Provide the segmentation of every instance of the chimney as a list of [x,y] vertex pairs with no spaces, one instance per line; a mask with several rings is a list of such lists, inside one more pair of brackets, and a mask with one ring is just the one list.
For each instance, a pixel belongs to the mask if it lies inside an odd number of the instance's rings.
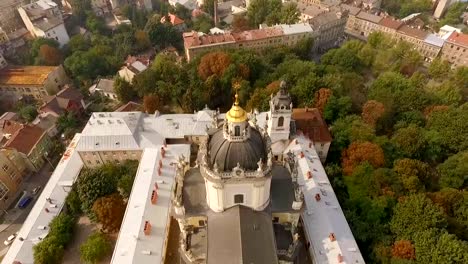
[[333,232],[329,234],[330,241],[332,242],[336,241],[336,238],[334,233]]
[[150,223],[148,222],[150,221],[145,221],[144,228],[144,234],[147,236],[151,234],[151,229],[152,227]]
[[158,199],[158,194],[156,189],[152,191],[151,198],[151,202],[152,204],[156,204]]
[[312,174],[309,170],[307,173],[307,179],[311,179],[312,178]]

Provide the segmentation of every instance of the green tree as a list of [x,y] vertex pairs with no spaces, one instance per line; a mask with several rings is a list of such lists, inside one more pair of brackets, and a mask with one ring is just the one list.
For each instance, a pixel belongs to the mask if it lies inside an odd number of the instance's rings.
[[281,8],[281,12],[280,23],[285,24],[294,24],[298,22],[299,21],[300,13],[295,2],[289,2],[284,4],[283,4]]
[[103,18],[95,15],[94,12],[90,11],[87,14],[86,22],[86,26],[92,33],[97,34],[102,34],[106,33],[107,29],[105,21]]
[[163,23],[160,22],[161,18],[159,15],[153,15],[148,21],[145,26],[144,30],[148,33],[149,38],[153,45],[161,49],[171,46],[178,48],[182,48],[182,36],[169,22]]
[[78,133],[78,129],[80,125],[80,122],[75,113],[71,112],[66,112],[62,114],[61,114],[57,120],[56,124],[57,130],[67,138],[72,138],[77,131]]
[[414,124],[410,124],[409,126],[398,129],[392,136],[392,142],[397,148],[404,157],[420,157],[424,154],[424,150],[427,143],[425,139],[423,129]]
[[403,239],[410,240],[414,239],[416,234],[423,231],[433,228],[445,228],[447,225],[442,208],[436,205],[428,198],[423,194],[415,194],[402,198],[400,202],[395,206],[393,215],[390,224],[391,231],[396,235],[398,239]]
[[94,169],[86,169],[81,172],[77,182],[77,190],[81,203],[81,207],[84,212],[89,214],[94,203],[98,198],[117,192],[117,175],[110,173],[104,173],[103,168],[101,167]]
[[93,264],[97,263],[105,257],[110,252],[112,248],[109,242],[107,237],[103,234],[99,232],[95,232],[89,236],[85,243],[80,246],[80,252],[81,260],[86,263]]
[[269,1],[265,0],[251,0],[247,10],[247,16],[250,23],[251,27],[256,28],[257,28],[259,24],[263,23],[271,11],[270,9],[270,5]]
[[439,58],[435,58],[431,63],[428,68],[428,71],[431,76],[432,77],[436,79],[441,79],[446,76],[447,73],[450,72],[450,65],[448,61],[443,60]]
[[20,103],[17,107],[17,112],[21,119],[25,120],[27,122],[31,122],[37,117],[38,113],[36,107],[33,105],[27,105]]
[[59,243],[56,238],[51,237],[51,238],[47,237],[47,238],[39,243],[33,247],[33,251],[34,263],[41,264],[57,264],[61,263],[63,257],[64,251],[64,246]]
[[193,25],[193,29],[197,31],[205,33],[209,33],[210,29],[214,27],[213,19],[210,17],[204,14],[202,14],[195,19]]
[[464,151],[451,156],[441,164],[437,168],[438,173],[439,171],[440,177],[439,182],[442,187],[448,187],[460,189],[468,187],[468,151]]
[[440,20],[439,25],[441,27],[445,25],[457,26],[457,25],[462,23],[463,22],[461,17],[466,10],[468,6],[468,4],[463,2],[456,2],[449,6],[442,19]]
[[89,81],[94,79],[99,76],[105,76],[110,74],[114,74],[117,67],[114,64],[111,57],[107,54],[103,54],[99,47],[95,46],[94,48],[87,51],[79,51],[75,52],[65,60],[64,65],[78,81]]
[[124,79],[120,77],[117,77],[114,82],[114,90],[117,94],[118,98],[122,103],[126,103],[132,100],[136,97],[136,93],[133,88],[131,84]]
[[73,186],[66,199],[66,203],[68,211],[72,215],[77,216],[81,214],[82,212],[81,207],[81,203],[78,192],[77,193],[76,188],[77,187]]
[[71,37],[69,42],[68,45],[72,53],[78,51],[84,51],[88,50],[91,46],[89,39],[80,34],[78,34]]
[[74,16],[77,17],[80,25],[84,25],[84,24],[86,20],[86,16],[87,12],[92,10],[91,5],[91,0],[71,0],[70,4],[71,4]]
[[103,229],[109,232],[113,232],[119,229],[123,219],[125,213],[126,205],[121,196],[117,193],[115,193],[110,195],[99,198],[94,202],[92,209],[98,220],[102,225]]
[[429,185],[431,176],[430,172],[429,165],[425,163],[418,160],[410,159],[400,159],[395,161],[393,169],[394,171],[399,177],[405,188],[412,193],[424,190],[424,183]]
[[339,97],[339,98],[333,95],[332,95],[329,100],[324,110],[324,117],[327,122],[332,122],[337,119],[340,118],[344,117],[350,113],[352,105],[352,100],[349,96]]
[[466,140],[468,137],[468,121],[468,106],[466,104],[460,107],[451,107],[445,111],[434,111],[429,115],[426,126],[431,135],[430,144],[441,146],[451,153],[454,153],[468,149],[468,141]]

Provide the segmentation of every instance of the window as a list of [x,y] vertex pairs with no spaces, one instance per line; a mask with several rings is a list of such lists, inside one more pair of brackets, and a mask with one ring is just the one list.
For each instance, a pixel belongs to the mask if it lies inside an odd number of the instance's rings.
[[9,168],[7,164],[4,164],[2,167],[2,168],[6,173],[9,169]]
[[96,160],[96,164],[100,164],[102,163],[98,160]]
[[203,220],[199,220],[199,226],[205,226],[205,221]]
[[240,136],[240,126],[235,126],[235,136]]
[[2,199],[6,196],[9,191],[8,187],[2,182],[0,182],[0,199],[4,200]]
[[279,223],[279,217],[273,217],[273,223]]
[[282,117],[279,117],[278,122],[278,127],[283,127],[284,123],[284,117],[280,116]]
[[237,204],[242,204],[244,201],[244,195],[242,194],[238,194],[234,195],[234,203]]

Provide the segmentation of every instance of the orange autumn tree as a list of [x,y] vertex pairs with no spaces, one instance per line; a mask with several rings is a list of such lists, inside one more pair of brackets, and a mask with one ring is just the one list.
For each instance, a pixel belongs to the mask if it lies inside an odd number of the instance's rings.
[[423,112],[425,117],[428,118],[433,112],[438,111],[445,111],[449,109],[449,106],[445,105],[433,105],[425,108]]
[[218,77],[218,78],[222,76],[224,72],[229,66],[231,63],[231,58],[227,53],[223,52],[213,52],[207,54],[202,57],[200,62],[198,66],[198,73],[200,77],[204,80],[208,79],[210,76],[214,75]]
[[149,114],[154,114],[156,110],[158,110],[161,106],[162,103],[160,97],[157,95],[153,94],[151,95],[145,95],[143,99],[143,103],[145,112]]
[[343,172],[347,175],[351,175],[356,167],[363,162],[367,162],[371,165],[375,167],[380,167],[384,165],[384,155],[383,151],[379,145],[369,142],[353,142],[347,149],[343,150],[342,157],[342,162]]
[[42,64],[50,66],[55,66],[60,64],[62,59],[62,55],[59,49],[56,48],[45,44],[40,46],[39,53],[38,53],[41,63]]
[[404,240],[398,240],[400,241],[396,241],[392,247],[392,256],[396,258],[402,259],[413,260],[416,258],[415,251],[415,249],[411,242],[412,241]]
[[374,127],[379,119],[381,118],[385,111],[385,108],[383,104],[377,101],[373,100],[369,100],[363,105],[362,114],[363,121],[372,126]]
[[326,105],[327,104],[329,99],[332,95],[332,90],[327,88],[321,88],[315,93],[314,102],[315,102],[314,107],[318,109],[322,115]]

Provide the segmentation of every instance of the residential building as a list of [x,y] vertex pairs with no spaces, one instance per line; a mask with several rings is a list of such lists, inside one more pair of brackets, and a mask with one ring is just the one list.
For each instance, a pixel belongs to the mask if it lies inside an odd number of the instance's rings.
[[396,34],[398,29],[404,25],[404,24],[402,21],[395,19],[391,17],[385,17],[381,19],[379,23],[380,27],[380,32],[383,32],[387,34],[393,38],[395,38],[397,34]]
[[8,36],[6,32],[0,27],[0,45],[3,45],[9,42]]
[[96,92],[100,93],[105,96],[113,100],[118,100],[118,97],[114,90],[114,80],[108,79],[103,79],[103,78],[98,80],[96,84],[92,85],[89,89],[89,91],[92,95]]
[[178,4],[182,5],[189,9],[189,10],[193,10],[197,8],[198,7],[197,0],[168,0],[168,2],[170,5],[175,7]]
[[438,56],[443,44],[443,40],[434,35],[420,29],[411,27],[406,25],[402,25],[398,30],[396,34],[397,39],[405,41],[413,45],[414,49],[416,49],[423,56],[425,61],[429,62]]
[[47,157],[50,153],[47,152],[51,146],[51,142],[50,138],[45,131],[38,127],[30,125],[21,125],[21,128],[13,134],[11,136],[5,144],[4,148],[14,149],[26,160],[31,164],[35,171],[38,171],[44,164]]
[[297,108],[293,110],[292,115],[292,119],[294,123],[294,126],[297,132],[295,133],[301,132],[304,136],[308,138],[312,141],[322,163],[324,163],[327,157],[328,151],[330,147],[332,140],[331,134],[326,123],[325,123],[319,110],[315,108]]
[[55,95],[51,96],[44,96],[44,103],[38,110],[39,113],[50,113],[58,117],[59,116],[67,112],[72,112],[78,115],[82,113],[85,109],[85,105],[82,94],[78,90],[71,87],[67,85],[65,88],[60,91]]
[[127,82],[132,83],[134,77],[140,73],[146,70],[150,65],[151,61],[150,56],[143,55],[141,56],[133,56],[129,55],[126,60],[124,66],[119,70],[118,75],[122,78],[126,80]]
[[301,2],[297,2],[297,8],[300,13],[300,22],[304,23],[308,23],[310,19],[311,19],[323,13],[329,12],[329,8],[324,8],[318,5],[314,4],[309,4]]
[[183,33],[185,53],[188,61],[197,55],[204,52],[215,49],[236,48],[246,48],[258,51],[268,47],[285,45],[288,46],[292,46],[296,44],[301,40],[308,37],[313,37],[313,30],[310,24],[306,23],[300,23],[302,24],[282,25],[278,25],[270,27],[261,27],[258,29],[235,33],[231,32],[222,34],[209,35],[193,31],[189,32]]
[[462,66],[468,66],[468,34],[460,33],[455,31],[448,37],[444,44],[442,48],[442,59],[449,61],[453,67]]
[[461,33],[461,29],[454,27],[453,27],[449,25],[445,25],[440,28],[438,33],[437,34],[439,37],[445,40],[447,40],[453,32],[456,32]]
[[63,66],[10,66],[0,70],[0,94],[5,97],[11,98],[13,101],[17,100],[21,97],[27,96],[32,97],[38,100],[43,100],[45,96],[54,94],[59,91],[63,86],[69,82],[69,80],[64,70]]
[[314,34],[314,42],[313,51],[317,51],[322,52],[334,47],[337,47],[344,38],[344,34],[346,25],[348,18],[348,11],[339,7],[332,7],[329,12],[322,13],[308,20],[313,30]]
[[66,30],[61,12],[57,4],[51,0],[38,0],[38,1],[19,7],[18,11],[27,29],[28,29],[32,36],[37,37],[41,37],[53,39],[55,40],[62,46],[69,42],[69,36]]
[[46,113],[39,113],[37,117],[32,122],[33,125],[40,128],[46,132],[48,136],[53,137],[57,135],[58,133],[57,122],[59,117],[54,114],[49,112],[44,112]]
[[354,28],[350,29],[349,30],[354,33],[356,33],[361,36],[365,38],[366,38],[373,32],[379,31],[380,27],[379,28],[379,23],[383,18],[379,16],[369,13],[364,12],[360,11],[356,16],[356,19],[354,24]]
[[0,149],[0,210],[5,210],[15,201],[17,196],[21,194],[20,189],[22,183],[24,179],[30,172],[31,168],[28,164],[18,152],[14,149]]
[[[46,198],[52,198],[56,204],[63,204],[81,169],[101,165],[106,162],[117,163],[127,159],[139,160],[139,165],[111,261],[112,264],[135,263],[167,263],[169,256],[187,263],[221,263],[227,260],[237,263],[302,263],[306,255],[316,263],[364,263],[364,261],[312,141],[302,133],[293,133],[290,126],[293,110],[289,94],[283,82],[279,92],[272,96],[269,111],[248,113],[240,106],[237,96],[234,104],[226,114],[206,108],[192,114],[158,114],[150,115],[138,112],[93,113],[81,134],[75,136],[18,234],[21,239],[16,239],[5,256],[2,263],[11,263],[15,260],[24,263],[34,263],[33,247],[48,231],[36,228],[39,224],[45,226],[61,211],[62,207],[45,210],[49,206]],[[298,235],[299,221],[304,232],[303,236]],[[177,246],[168,246],[169,241],[180,241]]]
[[439,19],[443,16],[445,12],[452,3],[457,2],[454,0],[439,0],[433,14],[434,18]]
[[362,8],[366,10],[371,10],[380,9],[381,4],[382,0],[363,0],[362,3]]
[[22,21],[17,11],[17,8],[29,1],[21,0],[2,0],[0,3],[0,27],[8,34],[22,27]]
[[175,15],[175,14],[168,13],[167,15],[162,17],[161,19],[161,23],[165,23],[166,21],[166,20],[173,25],[174,28],[180,32],[181,32],[185,31],[186,27],[184,20],[183,20]]

